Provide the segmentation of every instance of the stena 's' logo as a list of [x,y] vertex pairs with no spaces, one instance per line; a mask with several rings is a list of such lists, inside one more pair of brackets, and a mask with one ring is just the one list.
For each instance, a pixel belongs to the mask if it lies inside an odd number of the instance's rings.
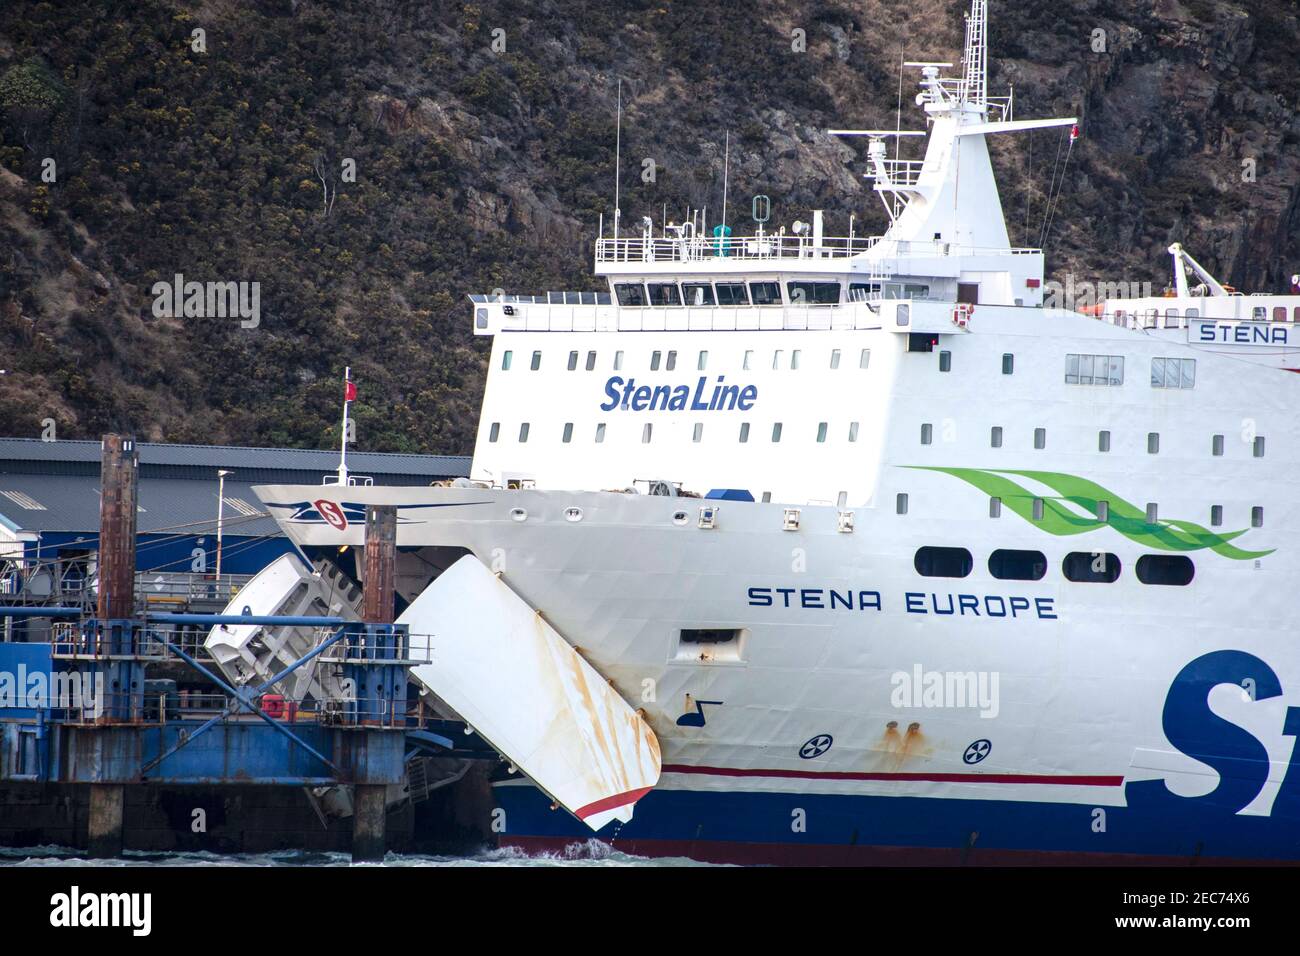
[[635,378],[624,379],[620,376],[612,376],[605,384],[604,392],[607,399],[599,406],[602,411],[624,410],[637,411],[748,411],[753,408],[758,396],[757,385],[727,385],[724,376],[719,376],[710,391],[707,376],[701,376],[693,388],[689,385],[637,385]]

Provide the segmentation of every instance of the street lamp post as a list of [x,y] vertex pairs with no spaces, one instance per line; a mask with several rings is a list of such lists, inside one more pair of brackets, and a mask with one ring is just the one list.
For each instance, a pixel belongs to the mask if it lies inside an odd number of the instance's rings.
[[227,470],[218,470],[219,486],[219,500],[216,537],[217,535],[216,554],[216,584],[219,589],[221,585],[220,579],[221,573],[224,506],[224,478],[233,472]]

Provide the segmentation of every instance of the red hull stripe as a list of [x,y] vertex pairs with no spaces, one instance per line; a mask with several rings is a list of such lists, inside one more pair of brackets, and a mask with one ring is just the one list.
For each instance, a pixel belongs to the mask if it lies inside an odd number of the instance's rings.
[[626,805],[634,803],[651,790],[647,787],[606,797],[578,809],[575,814],[580,819],[585,819],[589,816]]
[[750,769],[681,765],[666,765],[661,769],[665,773],[691,774],[733,777],[762,777],[833,780],[878,781],[912,781],[989,784],[1023,784],[1110,787],[1122,786],[1124,776],[1096,775],[1064,775],[985,773],[918,773],[846,772],[776,769]]

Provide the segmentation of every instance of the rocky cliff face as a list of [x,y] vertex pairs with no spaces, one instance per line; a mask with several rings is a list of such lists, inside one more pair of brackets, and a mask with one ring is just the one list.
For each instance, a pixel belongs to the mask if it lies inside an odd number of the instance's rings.
[[[471,448],[487,343],[470,335],[467,292],[595,288],[589,272],[597,219],[612,210],[615,85],[624,79],[624,220],[706,206],[716,222],[722,199],[723,135],[732,136],[728,220],[744,232],[751,195],[771,195],[774,220],[786,223],[824,207],[829,233],[883,231],[884,221],[858,146],[827,137],[827,126],[894,125],[900,59],[959,58],[965,0],[719,0],[709,3],[484,0],[430,5],[393,1],[238,0],[38,3],[14,0],[0,8],[0,389],[5,433],[80,437],[119,427],[156,440],[332,445],[342,365],[351,364],[361,385],[357,440],[362,449],[466,452]],[[991,0],[991,86],[1015,85],[1017,116],[1080,115],[1084,133],[1069,159],[1047,245],[1049,276],[1165,284],[1168,244],[1178,240],[1230,284],[1258,291],[1281,289],[1300,265],[1299,18],[1292,0]],[[1039,244],[1061,132],[996,137],[994,157],[1013,243]],[[157,315],[154,283],[185,280],[260,284],[260,321]],[[920,123],[910,75],[902,91],[904,126]]]

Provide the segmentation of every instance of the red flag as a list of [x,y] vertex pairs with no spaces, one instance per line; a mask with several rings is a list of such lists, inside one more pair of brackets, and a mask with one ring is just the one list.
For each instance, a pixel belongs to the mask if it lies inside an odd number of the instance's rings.
[[345,401],[354,401],[357,397],[357,391],[355,383],[350,380],[345,380]]

